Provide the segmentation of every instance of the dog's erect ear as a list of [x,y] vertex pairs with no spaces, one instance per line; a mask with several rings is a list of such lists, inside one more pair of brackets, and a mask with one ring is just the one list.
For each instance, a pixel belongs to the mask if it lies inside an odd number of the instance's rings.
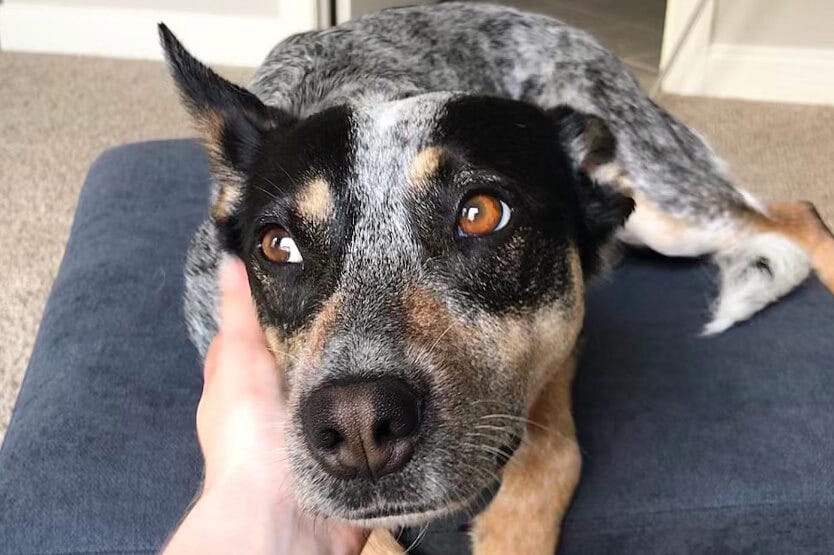
[[578,232],[580,255],[585,275],[591,277],[600,271],[613,243],[614,234],[626,221],[634,209],[635,205],[625,172],[617,160],[616,139],[603,120],[595,116],[578,112],[566,106],[561,106],[548,111],[555,122],[561,142],[578,177],[576,195],[581,215]]
[[213,216],[220,221],[228,218],[241,195],[241,189],[260,154],[265,132],[291,124],[291,118],[282,111],[265,105],[251,92],[224,79],[193,57],[166,26],[160,23],[158,28],[167,63],[185,104],[194,119],[208,152],[212,171],[218,182],[218,189],[212,210]]

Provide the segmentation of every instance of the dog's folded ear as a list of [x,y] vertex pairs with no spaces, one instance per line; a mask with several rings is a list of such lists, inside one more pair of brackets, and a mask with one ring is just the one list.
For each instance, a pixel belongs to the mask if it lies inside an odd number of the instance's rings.
[[585,275],[591,277],[599,273],[611,250],[614,234],[626,221],[634,209],[635,205],[625,172],[618,162],[616,140],[609,128],[603,120],[593,115],[582,113],[564,105],[548,111],[556,125],[560,140],[578,179],[576,194],[580,214],[578,234],[580,254]]
[[265,134],[274,129],[291,125],[292,118],[277,108],[266,106],[251,92],[224,79],[192,56],[166,26],[160,22],[158,29],[168,66],[178,88],[183,101],[193,118],[201,135],[209,156],[212,172],[218,183],[218,188],[211,213],[219,221],[229,217],[241,195],[241,188],[252,171],[261,151]]

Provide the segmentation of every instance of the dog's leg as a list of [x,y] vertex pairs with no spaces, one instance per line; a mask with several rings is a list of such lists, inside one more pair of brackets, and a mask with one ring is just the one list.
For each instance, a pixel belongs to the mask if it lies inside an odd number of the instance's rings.
[[666,213],[651,201],[637,194],[636,208],[618,237],[628,244],[647,247],[663,255],[689,257],[712,254],[720,272],[720,292],[713,308],[713,320],[703,328],[706,334],[718,333],[747,318],[792,290],[802,282],[812,267],[828,288],[834,293],[834,238],[810,203],[778,203],[765,207],[751,198],[748,204],[729,206],[711,219],[697,222]]
[[834,293],[834,236],[830,230],[823,221],[811,202],[783,202],[768,205],[768,214],[758,220],[758,226],[765,231],[781,233],[801,246],[808,255],[811,265],[821,280],[832,293]]
[[581,462],[570,406],[571,384],[575,368],[575,356],[572,356],[545,386],[531,410],[524,440],[504,469],[499,491],[486,509],[474,520],[473,539],[474,555],[505,555],[515,553],[534,555],[552,555],[558,542],[561,521],[569,505],[579,478]]
[[383,529],[376,529],[372,531],[360,555],[404,555],[405,552],[403,548],[394,538],[390,531]]

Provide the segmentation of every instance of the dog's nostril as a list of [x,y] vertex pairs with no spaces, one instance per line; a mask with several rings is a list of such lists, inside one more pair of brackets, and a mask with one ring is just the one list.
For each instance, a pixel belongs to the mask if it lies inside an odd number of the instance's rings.
[[336,448],[344,439],[342,435],[336,430],[332,428],[324,428],[317,431],[314,435],[314,441],[315,447],[328,450]]
[[375,427],[373,436],[374,440],[377,444],[383,444],[399,437],[395,431],[390,420],[384,420],[377,423]]
[[387,417],[380,418],[376,423],[374,427],[374,439],[378,444],[382,444],[399,439],[406,438],[415,434],[418,427],[419,415],[416,406],[411,403],[407,403],[397,407],[394,413]]

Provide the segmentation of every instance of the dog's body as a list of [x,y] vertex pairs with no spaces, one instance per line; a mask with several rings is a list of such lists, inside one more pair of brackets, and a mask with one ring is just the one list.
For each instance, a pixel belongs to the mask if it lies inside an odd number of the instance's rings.
[[[814,267],[829,287],[834,287],[834,241],[811,209],[797,203],[766,207],[730,184],[720,161],[703,140],[648,99],[618,59],[588,34],[548,18],[490,5],[449,3],[385,11],[333,29],[300,34],[277,45],[254,76],[249,94],[204,71],[167,32],[162,32],[172,69],[185,98],[206,135],[217,187],[210,218],[195,236],[187,268],[187,317],[193,340],[203,354],[216,330],[216,266],[225,250],[247,259],[253,291],[270,345],[287,375],[295,418],[287,432],[303,506],[323,514],[386,527],[418,522],[466,505],[501,471],[500,492],[474,523],[475,553],[551,553],[580,471],[568,401],[586,281],[598,271],[611,237],[673,256],[713,255],[722,271],[722,290],[708,332],[723,331],[794,288]],[[320,427],[324,388],[330,410],[349,383],[383,379],[387,395],[416,402],[420,431],[387,444],[380,472],[365,483],[335,454],[312,439],[310,428]],[[303,268],[270,265],[251,253],[265,225],[276,222],[289,262],[302,242]],[[463,232],[473,195],[477,210],[498,209],[502,218],[483,234]],[[459,205],[464,202],[458,225],[438,217]],[[348,437],[335,423],[324,431]]]

